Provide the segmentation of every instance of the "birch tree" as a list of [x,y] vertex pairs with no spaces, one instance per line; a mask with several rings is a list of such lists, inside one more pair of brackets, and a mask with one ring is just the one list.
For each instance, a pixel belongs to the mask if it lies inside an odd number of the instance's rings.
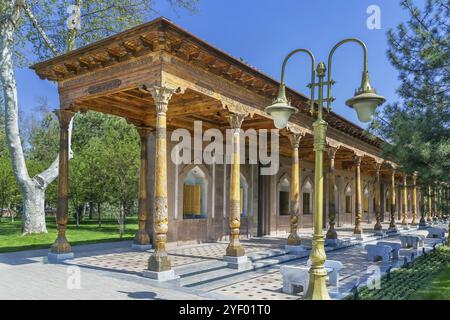
[[[33,60],[43,60],[72,50],[141,23],[155,14],[153,0],[91,0],[87,1],[79,0],[0,0],[0,81],[3,91],[3,100],[5,115],[5,127],[7,142],[16,180],[22,191],[24,201],[22,219],[23,223],[22,230],[23,234],[43,233],[47,232],[45,221],[45,192],[48,186],[56,179],[58,172],[58,158],[44,171],[32,177],[28,171],[25,160],[22,143],[19,132],[18,110],[18,100],[14,69],[15,65],[26,66]],[[197,0],[167,0],[174,8],[179,7],[192,11],[196,8]]]

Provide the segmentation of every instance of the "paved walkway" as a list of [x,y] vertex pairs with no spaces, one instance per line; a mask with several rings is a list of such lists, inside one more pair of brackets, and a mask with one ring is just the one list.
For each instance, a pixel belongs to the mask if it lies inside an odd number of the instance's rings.
[[[287,254],[284,250],[285,237],[266,237],[242,241],[247,253],[253,263],[255,270],[242,272],[228,268],[222,258],[227,244],[223,242],[179,247],[169,251],[175,271],[182,278],[178,281],[159,283],[139,275],[146,267],[148,258],[151,252],[139,252],[131,250],[131,242],[109,243],[90,245],[74,246],[75,259],[63,264],[48,264],[46,260],[47,250],[39,250],[0,254],[0,299],[181,299],[185,300],[202,299],[231,299],[286,300],[301,299],[302,295],[289,295],[281,292],[282,281],[279,269],[280,264],[306,265],[307,256],[301,258]],[[379,266],[382,273],[392,264],[385,265],[367,261],[364,244],[377,241],[373,236],[372,226],[367,225],[365,233],[369,236],[362,242],[351,239],[352,228],[338,228],[339,237],[349,239],[350,246],[332,251],[327,250],[327,258],[341,261],[344,265],[340,279],[340,292],[348,292],[357,281],[364,282],[369,275],[367,271],[369,266]],[[300,230],[305,247],[311,246],[311,230]],[[411,249],[401,249],[401,259],[396,264],[411,256]],[[427,239],[425,245],[430,250],[433,245],[439,241],[435,239]],[[414,230],[402,230],[402,232],[426,235],[427,231]],[[399,243],[398,235],[386,240]],[[329,287],[335,297],[336,288]]]

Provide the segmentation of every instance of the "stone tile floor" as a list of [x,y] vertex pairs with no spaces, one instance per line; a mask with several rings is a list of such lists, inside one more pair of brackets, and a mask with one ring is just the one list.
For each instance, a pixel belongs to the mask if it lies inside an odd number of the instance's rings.
[[[151,252],[140,252],[131,250],[130,242],[81,246],[74,246],[76,258],[61,265],[51,265],[45,263],[46,250],[31,251],[6,254],[0,254],[0,299],[52,299],[56,298],[73,299],[224,299],[285,300],[302,299],[301,295],[289,295],[282,292],[282,279],[279,269],[280,263],[295,265],[306,265],[307,257],[300,259],[294,258],[282,260],[288,256],[280,253],[286,240],[284,236],[251,239],[242,241],[249,257],[263,261],[274,260],[267,267],[245,272],[237,272],[225,267],[222,259],[227,243],[209,243],[175,248],[169,251],[175,271],[181,275],[183,287],[175,283],[159,283],[139,276],[145,268]],[[383,273],[390,266],[367,261],[366,253],[362,245],[356,245],[327,252],[327,259],[340,261],[345,265],[340,275],[340,292],[350,290],[357,281],[363,282],[371,275],[366,272],[370,266],[379,266]],[[66,285],[68,276],[66,267],[75,265],[79,267],[83,276],[83,291],[67,290]],[[311,229],[300,229],[306,248],[311,244]],[[352,227],[338,229],[339,238],[352,237]],[[401,258],[410,256],[410,249],[401,249]],[[411,230],[406,232],[426,235],[427,231]],[[431,247],[436,240],[427,238],[426,246]],[[365,234],[371,234],[372,226],[366,225]],[[267,259],[258,255],[272,253],[273,257]],[[398,236],[384,240],[399,242]],[[329,288],[332,293],[337,288]]]

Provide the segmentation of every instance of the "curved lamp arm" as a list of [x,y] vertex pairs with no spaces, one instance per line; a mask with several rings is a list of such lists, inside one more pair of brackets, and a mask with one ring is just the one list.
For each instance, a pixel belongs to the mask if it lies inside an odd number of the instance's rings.
[[332,69],[332,61],[333,55],[337,48],[338,48],[342,45],[349,42],[353,42],[358,44],[363,48],[364,58],[364,66],[363,73],[365,76],[368,72],[368,52],[367,47],[364,42],[358,39],[354,38],[349,38],[344,40],[343,40],[336,44],[332,49],[329,55],[328,62],[328,76],[327,102],[327,106],[328,110],[330,108],[331,100],[331,85],[332,77],[331,79]]
[[280,90],[285,91],[285,70],[287,63],[292,56],[300,52],[304,52],[304,53],[308,54],[311,59],[312,64],[311,69],[311,85],[310,104],[311,110],[314,110],[314,95],[315,67],[315,60],[314,56],[312,52],[306,49],[296,49],[288,54],[284,60],[282,65]]

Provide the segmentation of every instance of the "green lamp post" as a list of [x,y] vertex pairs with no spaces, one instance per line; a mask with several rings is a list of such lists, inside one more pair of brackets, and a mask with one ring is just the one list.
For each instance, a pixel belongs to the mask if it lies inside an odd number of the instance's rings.
[[[330,299],[326,285],[326,279],[327,273],[324,267],[326,256],[324,246],[324,237],[322,231],[323,207],[323,153],[327,147],[326,138],[327,124],[323,119],[323,102],[327,101],[327,111],[331,110],[331,102],[334,100],[331,95],[331,88],[334,83],[331,76],[332,58],[335,50],[343,44],[349,42],[358,43],[364,50],[364,67],[361,85],[353,97],[345,103],[356,110],[359,120],[363,122],[371,121],[377,107],[385,102],[385,98],[377,94],[370,83],[368,70],[367,47],[361,40],[350,38],[337,43],[330,52],[328,59],[328,70],[327,81],[324,80],[327,69],[325,63],[320,62],[315,69],[314,55],[308,49],[297,49],[288,54],[282,65],[281,80],[278,96],[272,105],[267,107],[265,111],[272,116],[275,126],[279,129],[286,127],[289,117],[298,110],[290,105],[285,93],[285,68],[288,61],[293,55],[301,52],[305,53],[310,57],[312,65],[311,71],[310,96],[310,113],[315,116],[317,120],[313,123],[315,160],[315,198],[314,229],[311,254],[310,282],[306,295],[306,299],[317,300],[323,300]],[[314,100],[316,86],[318,90],[318,101]],[[327,98],[323,98],[325,84],[327,88]],[[318,78],[317,84],[315,80],[316,74]]]

